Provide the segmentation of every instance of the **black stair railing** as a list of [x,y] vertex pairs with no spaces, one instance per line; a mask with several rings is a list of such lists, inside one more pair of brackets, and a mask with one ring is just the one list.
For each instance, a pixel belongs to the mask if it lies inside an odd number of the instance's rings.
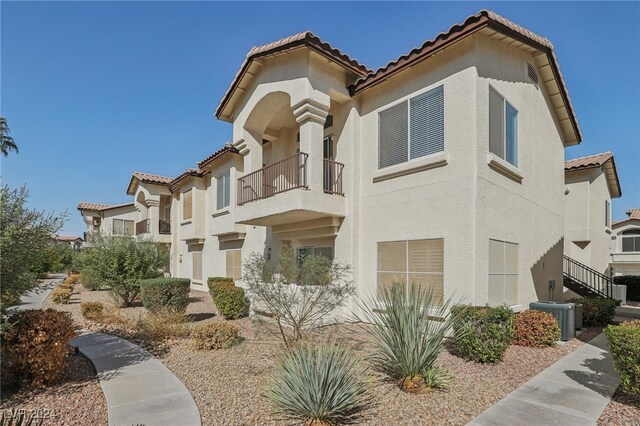
[[614,283],[611,278],[563,254],[563,273],[564,277],[602,297],[613,299],[613,287]]

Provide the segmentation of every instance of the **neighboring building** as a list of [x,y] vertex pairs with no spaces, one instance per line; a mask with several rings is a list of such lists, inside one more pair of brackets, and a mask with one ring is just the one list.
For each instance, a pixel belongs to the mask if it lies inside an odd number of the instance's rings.
[[608,152],[565,161],[565,229],[564,254],[577,261],[605,275],[609,275],[609,264],[611,260],[612,238],[611,203],[612,199],[621,197],[622,193],[614,158],[612,152]]
[[628,218],[614,223],[612,228],[614,236],[611,257],[611,268],[613,275],[640,275],[640,208],[635,208],[627,211]]
[[80,212],[87,227],[84,237],[84,241],[87,241],[87,237],[92,233],[100,233],[104,235],[134,235],[134,230],[136,215],[136,211],[133,203],[129,203],[114,205],[80,202],[77,207]]
[[78,250],[82,249],[84,241],[81,237],[76,236],[72,236],[52,235],[52,243],[58,245],[64,245],[68,246],[74,250]]
[[134,203],[137,214],[135,226],[135,235],[140,236],[147,236],[156,241],[169,245],[171,241],[171,213],[172,195],[169,186],[173,178],[168,177],[139,172],[134,172],[128,185],[126,194],[134,197]]

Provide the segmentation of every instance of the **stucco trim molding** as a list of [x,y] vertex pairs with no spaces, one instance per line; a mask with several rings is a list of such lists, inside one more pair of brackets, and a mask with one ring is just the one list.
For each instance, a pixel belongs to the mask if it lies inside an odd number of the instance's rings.
[[518,183],[521,183],[524,178],[521,171],[515,167],[504,160],[491,153],[487,153],[487,165],[495,171],[513,180]]
[[448,155],[445,151],[441,153],[435,154],[416,160],[384,168],[373,173],[373,182],[374,183],[427,170],[445,166],[448,164]]

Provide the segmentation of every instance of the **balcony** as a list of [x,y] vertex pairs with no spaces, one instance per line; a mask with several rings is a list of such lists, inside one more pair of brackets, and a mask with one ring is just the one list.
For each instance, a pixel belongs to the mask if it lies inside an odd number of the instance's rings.
[[317,173],[322,173],[322,191],[309,186],[309,155],[305,153],[298,153],[292,156],[257,170],[238,179],[237,196],[238,207],[235,214],[236,223],[266,226],[270,226],[329,217],[344,217],[345,209],[343,186],[343,173],[344,165],[332,160],[324,159],[321,167],[316,168]]
[[170,220],[163,219],[159,219],[159,234],[162,235],[170,235],[171,233],[171,224]]
[[137,222],[135,226],[135,234],[138,235],[142,235],[150,232],[150,220],[148,219],[144,219],[144,220]]

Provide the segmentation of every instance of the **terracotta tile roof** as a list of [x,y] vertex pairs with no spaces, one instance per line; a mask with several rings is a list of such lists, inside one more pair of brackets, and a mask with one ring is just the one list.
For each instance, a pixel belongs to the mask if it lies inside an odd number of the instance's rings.
[[582,141],[582,136],[572,104],[551,42],[491,11],[482,10],[476,14],[470,16],[461,24],[453,25],[448,31],[439,34],[433,39],[427,41],[419,47],[414,49],[375,71],[362,77],[348,87],[352,96],[385,80],[395,74],[434,54],[444,48],[486,27],[515,39],[520,42],[546,52],[554,75],[556,79],[573,128],[578,142]]
[[626,213],[631,219],[640,219],[640,208],[634,208],[627,210]]
[[205,175],[205,171],[197,168],[189,168],[172,180],[170,184],[170,189],[172,192],[179,188],[179,183],[185,179],[189,177],[201,177]]
[[124,207],[132,206],[135,204],[133,202],[114,205],[109,205],[96,203],[80,202],[77,207],[78,210],[104,211],[107,210]]
[[78,236],[68,236],[56,235],[52,235],[52,238],[59,241],[71,241],[82,240],[82,238]]
[[133,173],[133,176],[142,182],[155,184],[166,185],[170,184],[173,178],[159,175],[151,174],[137,171]]
[[622,195],[622,191],[616,167],[613,153],[609,151],[604,153],[597,154],[565,161],[565,173],[595,168],[600,167],[604,167],[604,172],[606,176],[612,198],[618,198]]
[[328,43],[323,41],[310,31],[305,31],[300,33],[287,37],[259,47],[255,46],[251,48],[216,109],[215,116],[220,118],[225,107],[247,71],[252,61],[259,58],[269,56],[284,51],[293,49],[304,46],[326,57],[351,71],[357,75],[364,76],[372,71]]
[[565,171],[571,171],[588,168],[599,167],[603,165],[607,161],[613,157],[613,152],[607,152],[584,157],[569,160],[565,161]]
[[199,168],[203,168],[215,160],[219,158],[228,153],[239,153],[238,149],[230,143],[226,142],[222,148],[216,151],[202,160],[196,163]]

